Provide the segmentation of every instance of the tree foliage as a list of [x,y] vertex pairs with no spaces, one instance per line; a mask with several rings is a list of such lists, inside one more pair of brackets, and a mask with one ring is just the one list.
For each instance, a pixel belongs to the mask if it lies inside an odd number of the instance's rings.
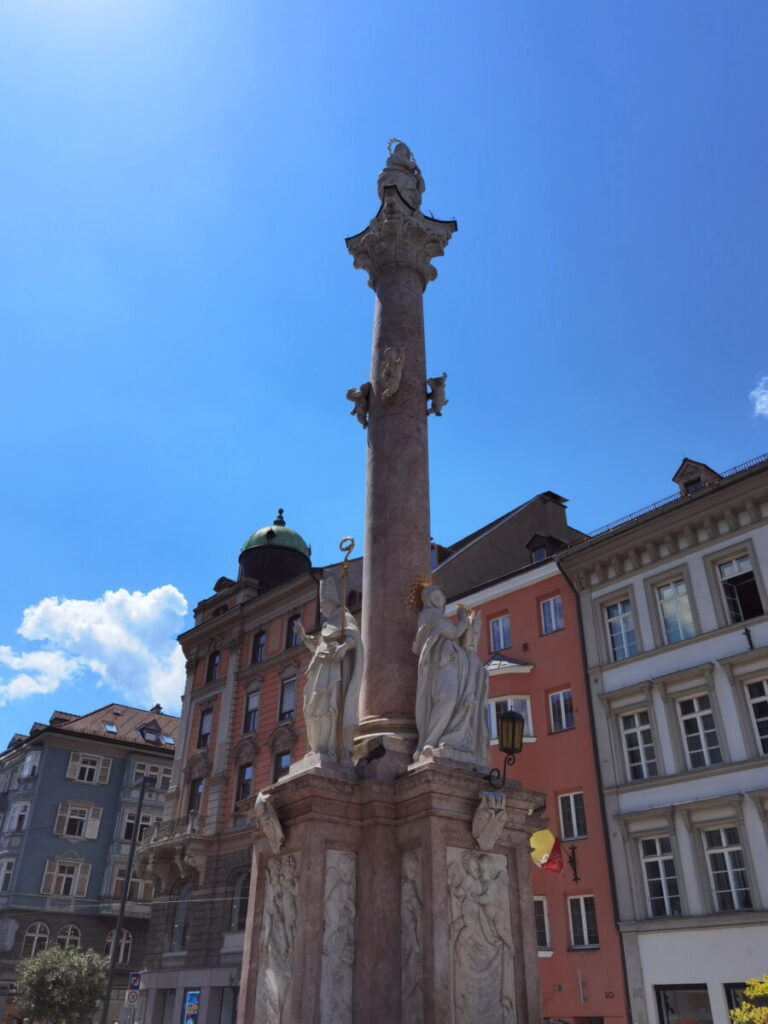
[[42,1024],[58,1024],[62,1020],[68,1024],[88,1024],[103,994],[109,960],[91,950],[53,947],[23,961],[17,967],[18,989],[17,1001],[24,1013]]
[[761,979],[755,978],[747,981],[743,1001],[737,1009],[731,1010],[730,1014],[733,1024],[768,1024],[768,974],[764,974]]

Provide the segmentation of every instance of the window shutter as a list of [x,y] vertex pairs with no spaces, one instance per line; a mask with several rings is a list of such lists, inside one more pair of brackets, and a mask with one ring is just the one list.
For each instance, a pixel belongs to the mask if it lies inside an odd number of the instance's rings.
[[42,884],[40,890],[42,894],[49,894],[52,892],[56,867],[56,860],[47,860]]
[[112,758],[102,757],[100,761],[96,780],[98,784],[106,785],[109,780],[111,766],[112,762]]
[[69,762],[66,773],[66,779],[77,780],[81,757],[80,752],[71,752]]
[[89,814],[85,829],[85,838],[90,839],[97,839],[99,828],[102,815],[102,807],[91,806],[89,810]]
[[86,895],[91,868],[90,864],[83,863],[80,864],[74,895],[77,897],[85,897]]
[[56,835],[64,835],[69,806],[69,802],[60,802],[58,811],[53,831]]

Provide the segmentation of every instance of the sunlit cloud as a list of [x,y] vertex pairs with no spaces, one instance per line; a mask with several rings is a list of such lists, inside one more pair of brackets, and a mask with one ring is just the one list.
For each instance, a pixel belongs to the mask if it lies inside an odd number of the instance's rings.
[[754,404],[754,414],[768,417],[768,375],[760,380],[755,388],[750,393],[750,399]]
[[37,694],[52,693],[64,684],[81,677],[90,679],[92,684],[111,688],[130,704],[160,703],[169,711],[178,710],[179,698],[184,686],[184,659],[175,637],[183,627],[188,605],[185,596],[171,584],[146,592],[108,591],[95,600],[76,600],[49,596],[24,611],[18,632],[29,644],[41,645],[33,650],[15,651],[8,647],[0,647],[0,705]]

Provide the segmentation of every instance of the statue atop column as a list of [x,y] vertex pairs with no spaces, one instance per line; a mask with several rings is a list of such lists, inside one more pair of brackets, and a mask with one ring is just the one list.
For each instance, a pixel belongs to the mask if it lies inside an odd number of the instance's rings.
[[363,664],[363,648],[359,628],[353,615],[340,604],[335,577],[330,576],[320,581],[320,609],[324,620],[319,633],[313,636],[307,634],[300,622],[295,625],[296,634],[313,654],[307,670],[304,701],[304,714],[309,750],[329,759],[340,762],[348,759],[351,751],[354,731],[358,721],[358,706]]
[[400,140],[392,139],[388,142],[389,156],[384,169],[380,172],[377,183],[378,197],[383,200],[385,187],[391,185],[395,186],[404,200],[415,210],[419,209],[425,184],[419,168],[408,146]]
[[459,605],[457,623],[445,614],[445,596],[436,585],[428,585],[421,591],[422,607],[413,648],[418,657],[416,720],[419,738],[414,760],[424,756],[437,756],[485,767],[487,763],[489,744],[486,711],[488,685],[487,672],[477,656],[477,647],[481,622],[480,614]]

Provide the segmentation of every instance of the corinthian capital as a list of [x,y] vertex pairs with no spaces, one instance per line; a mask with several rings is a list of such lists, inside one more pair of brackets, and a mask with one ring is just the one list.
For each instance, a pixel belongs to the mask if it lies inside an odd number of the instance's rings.
[[382,204],[377,214],[364,231],[346,239],[347,248],[354,259],[354,267],[368,272],[370,287],[375,288],[376,279],[383,270],[395,266],[407,266],[417,271],[423,278],[424,287],[438,275],[431,263],[432,258],[442,255],[457,225],[455,221],[442,221],[431,218],[412,208],[403,198],[395,185],[385,185],[382,190]]

